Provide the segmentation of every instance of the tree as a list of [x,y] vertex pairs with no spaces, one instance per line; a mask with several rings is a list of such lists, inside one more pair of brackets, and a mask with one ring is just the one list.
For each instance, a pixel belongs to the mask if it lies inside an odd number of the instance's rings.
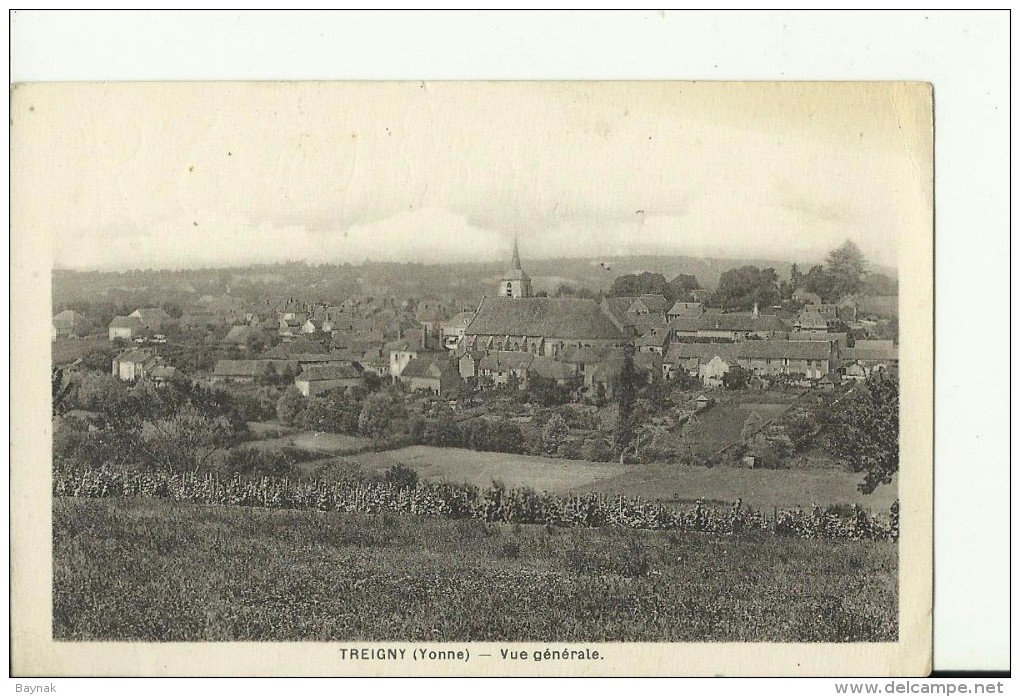
[[74,374],[67,374],[64,370],[53,367],[51,371],[51,398],[52,416],[62,415],[73,408],[79,381],[74,381]]
[[672,296],[672,300],[677,300],[688,301],[692,298],[691,291],[702,288],[694,275],[686,274],[679,274],[669,282],[669,285]]
[[895,378],[880,375],[868,379],[865,384],[856,388],[842,400],[833,404],[829,418],[831,429],[829,448],[833,454],[847,461],[854,471],[865,473],[864,481],[857,487],[864,493],[871,493],[880,485],[890,483],[899,466],[899,385]]
[[781,298],[778,283],[778,276],[773,268],[760,269],[750,265],[723,272],[720,277],[719,285],[713,296],[715,303],[728,310],[749,310],[756,305],[760,307],[767,307],[778,304]]
[[796,263],[791,265],[790,276],[790,285],[793,291],[794,291],[801,287],[801,284],[803,280],[803,276]]
[[78,391],[78,400],[83,409],[102,412],[116,412],[129,408],[131,396],[123,382],[109,374],[89,373],[83,379]]
[[359,433],[379,440],[390,431],[394,421],[403,417],[405,413],[402,398],[392,392],[375,392],[365,399],[359,416],[358,427]]
[[639,274],[627,274],[619,276],[615,279],[610,289],[609,294],[616,297],[633,296],[644,294],[660,294],[666,297],[667,301],[673,301],[673,288],[663,275],[646,271]]
[[739,365],[735,365],[730,367],[722,377],[723,386],[732,390],[738,390],[746,387],[750,376],[748,371]]
[[635,405],[642,380],[642,376],[636,368],[634,361],[634,348],[631,344],[624,348],[624,358],[616,391],[616,396],[618,405],[617,424],[614,436],[614,447],[619,454],[622,462],[625,450],[630,446],[636,426],[635,411]]
[[139,445],[145,463],[152,467],[177,471],[208,470],[214,455],[233,445],[235,432],[226,418],[209,415],[194,407],[188,407],[171,416],[145,422],[146,426],[142,431]]
[[550,455],[555,454],[560,445],[564,443],[569,434],[569,428],[565,419],[560,414],[554,414],[547,422],[542,431],[542,444],[544,453]]
[[860,290],[866,269],[865,257],[856,244],[848,240],[839,247],[829,253],[826,259],[826,270],[832,280],[831,299],[836,300],[842,297],[856,293]]
[[805,290],[817,295],[825,302],[830,302],[834,299],[833,278],[826,268],[817,264],[810,269],[802,278],[801,287]]
[[277,402],[277,415],[280,422],[286,426],[294,426],[306,406],[304,397],[301,393],[295,386],[291,385],[284,392]]

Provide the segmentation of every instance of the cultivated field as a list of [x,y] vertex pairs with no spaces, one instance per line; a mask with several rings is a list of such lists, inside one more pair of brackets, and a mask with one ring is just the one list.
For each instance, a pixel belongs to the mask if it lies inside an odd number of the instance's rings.
[[541,641],[893,641],[897,638],[896,546],[889,542],[799,540],[769,536],[647,532],[619,529],[562,529],[399,516],[284,511],[177,504],[153,499],[55,499],[53,514],[53,636],[57,640],[222,641],[268,640]]

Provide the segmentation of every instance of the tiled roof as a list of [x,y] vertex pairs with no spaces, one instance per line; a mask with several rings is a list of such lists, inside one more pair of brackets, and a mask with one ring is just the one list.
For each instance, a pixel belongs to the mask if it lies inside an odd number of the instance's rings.
[[265,374],[268,366],[270,365],[268,361],[262,360],[218,360],[214,368],[214,375],[220,376],[249,377]]
[[110,323],[109,328],[114,329],[119,329],[124,328],[131,329],[135,331],[141,331],[144,327],[140,319],[136,317],[122,316],[115,316]]
[[471,322],[474,317],[474,312],[469,311],[465,311],[459,313],[449,320],[443,323],[443,327],[460,328],[466,328]]
[[570,378],[575,375],[575,371],[572,366],[551,358],[542,356],[536,356],[531,362],[527,369],[529,373],[534,373],[543,377],[558,380],[565,380]]
[[660,312],[664,313],[668,305],[666,298],[660,294],[641,294],[638,299],[647,307],[650,312]]
[[401,378],[430,378],[439,379],[442,373],[450,369],[445,357],[432,354],[417,357],[410,360],[401,373]]
[[116,356],[114,360],[117,362],[134,363],[142,363],[154,359],[155,356],[152,352],[141,349],[127,349]]
[[831,347],[829,342],[818,341],[752,340],[734,344],[737,358],[754,359],[826,359],[830,357]]
[[647,334],[653,329],[666,328],[667,326],[665,315],[657,313],[649,313],[647,314],[633,316],[632,322],[636,332],[640,336]]
[[143,321],[155,319],[165,319],[169,317],[165,311],[161,308],[137,308],[133,314]]
[[536,357],[532,353],[517,351],[492,351],[480,359],[478,366],[479,370],[488,370],[497,372],[501,372],[509,370],[526,370],[531,364]]
[[[774,331],[779,332],[788,331],[788,327],[775,315],[767,315],[739,312],[741,313],[719,313],[705,314],[697,319],[697,330],[745,331],[749,332],[760,331]],[[677,322],[681,320],[673,320]]]
[[501,336],[523,336],[574,339],[621,339],[623,334],[593,300],[569,298],[487,298],[482,301],[475,317],[466,330],[466,334]]
[[157,379],[170,379],[176,374],[177,370],[176,368],[169,366],[157,366],[150,371],[150,377]]
[[355,379],[361,376],[361,371],[352,363],[345,364],[321,365],[306,367],[297,379],[304,381],[340,380],[349,379]]
[[701,361],[707,361],[717,355],[724,357],[732,356],[737,344],[723,343],[688,343],[672,343],[666,353],[665,362],[674,363],[689,359],[697,359]]
[[858,340],[853,348],[845,349],[842,353],[843,357],[849,360],[898,360],[898,348],[894,345],[892,341],[864,340]]
[[666,337],[665,333],[661,333],[657,335],[646,334],[648,335],[641,336],[634,340],[636,346],[660,346],[665,345]]
[[703,309],[702,303],[694,302],[684,302],[678,301],[668,310],[667,314],[672,315],[697,317],[702,313]]
[[657,371],[661,371],[663,360],[661,354],[654,352],[637,352],[634,357],[634,363],[636,367],[644,369],[651,369]]
[[282,343],[265,353],[266,358],[279,358],[286,359],[295,354],[326,354],[325,347],[317,342],[301,337],[289,343]]

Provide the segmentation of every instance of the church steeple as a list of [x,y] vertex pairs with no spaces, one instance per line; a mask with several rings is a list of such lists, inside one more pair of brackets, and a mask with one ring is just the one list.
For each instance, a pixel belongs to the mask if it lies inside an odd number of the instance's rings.
[[512,254],[511,265],[501,280],[497,291],[499,295],[511,298],[527,298],[532,296],[531,278],[523,271],[520,257],[517,236],[515,233]]

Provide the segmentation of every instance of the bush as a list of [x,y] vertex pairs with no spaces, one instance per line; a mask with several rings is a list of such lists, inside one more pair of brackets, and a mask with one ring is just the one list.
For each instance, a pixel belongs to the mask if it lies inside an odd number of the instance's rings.
[[582,443],[580,439],[568,437],[558,445],[555,453],[557,457],[569,459],[580,459]]
[[545,425],[542,431],[542,446],[545,454],[550,455],[557,453],[559,447],[565,443],[569,433],[569,428],[565,419],[560,414],[554,414]]
[[394,486],[398,489],[411,489],[417,486],[419,479],[418,473],[416,471],[402,463],[399,463],[392,466],[386,471],[385,478],[386,483]]
[[278,401],[276,408],[278,418],[283,425],[290,426],[295,426],[306,406],[305,399],[298,389],[292,385],[286,389]]
[[614,455],[611,444],[604,438],[597,436],[592,436],[585,440],[581,446],[580,451],[580,457],[582,459],[594,462],[608,462],[614,460]]
[[281,452],[269,452],[251,448],[239,448],[230,452],[222,465],[223,475],[230,477],[235,476],[252,477],[256,478],[265,476],[282,477],[293,475],[295,470],[294,461],[288,454]]

